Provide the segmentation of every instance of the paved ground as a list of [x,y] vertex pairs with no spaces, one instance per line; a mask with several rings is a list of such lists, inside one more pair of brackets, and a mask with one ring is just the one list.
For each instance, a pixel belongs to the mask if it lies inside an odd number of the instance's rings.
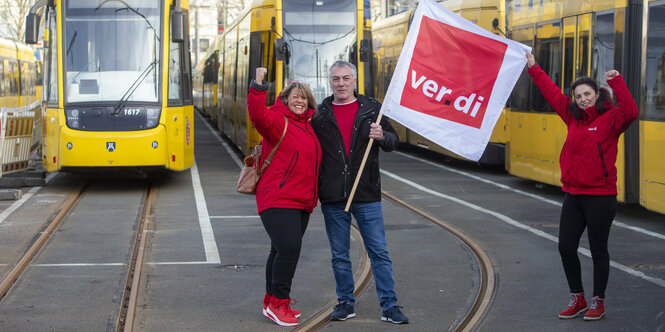
[[[610,254],[613,262],[607,294],[607,317],[599,322],[557,319],[557,314],[568,302],[567,288],[556,246],[561,190],[508,176],[502,170],[479,167],[412,151],[381,154],[383,189],[454,226],[479,243],[491,257],[496,271],[497,291],[479,331],[563,331],[576,330],[621,331],[632,330],[665,331],[665,217],[636,207],[620,207],[610,239]],[[159,179],[146,258],[148,264],[142,279],[135,328],[148,331],[234,331],[283,330],[261,315],[261,303],[264,291],[264,266],[270,244],[256,213],[254,197],[234,193],[239,168],[238,159],[197,116],[196,121],[196,167],[184,172],[169,173]],[[135,231],[141,181],[105,179],[95,183],[90,193],[79,204],[75,214],[61,226],[23,278],[0,304],[0,331],[113,329],[132,232]],[[355,319],[327,324],[323,330],[377,331],[381,330],[444,331],[464,316],[478,290],[478,266],[465,245],[458,239],[389,200],[383,201],[388,247],[394,266],[398,299],[412,323],[401,327],[379,321],[380,311],[373,283],[358,299]],[[66,194],[81,181],[78,177],[60,173],[39,190],[24,188],[24,195],[31,190],[33,195],[0,222],[0,277],[4,274],[66,198]],[[330,265],[330,254],[321,214],[318,207],[311,217],[292,291],[304,321],[335,302],[335,288]],[[581,255],[585,287],[591,291],[591,258]],[[360,240],[352,238],[352,257],[356,267],[363,257]],[[12,202],[0,202],[0,213],[12,208]],[[589,248],[584,235],[581,247]],[[637,232],[622,225],[638,226]]]

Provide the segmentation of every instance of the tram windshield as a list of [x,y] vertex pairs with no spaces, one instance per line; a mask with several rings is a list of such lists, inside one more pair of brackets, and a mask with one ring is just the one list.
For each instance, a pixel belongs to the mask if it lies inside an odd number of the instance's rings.
[[288,44],[290,55],[286,69],[285,82],[296,80],[305,82],[309,84],[317,103],[332,94],[327,78],[329,66],[337,60],[349,60],[353,50],[357,36],[356,0],[285,0],[284,5],[284,39]]
[[105,102],[122,101],[157,102],[159,95],[159,68],[161,31],[160,26],[160,0],[77,0],[67,2],[65,20],[65,34],[63,52],[63,63],[66,70],[66,84],[65,99],[67,103],[88,102]]

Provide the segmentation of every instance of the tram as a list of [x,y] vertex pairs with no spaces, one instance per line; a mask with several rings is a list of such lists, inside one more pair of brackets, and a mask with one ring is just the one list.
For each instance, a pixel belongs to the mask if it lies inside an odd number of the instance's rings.
[[116,167],[163,168],[171,170],[185,170],[194,164],[194,127],[187,13],[188,0],[88,0],[39,0],[31,9],[26,21],[26,43],[37,43],[40,18],[36,13],[39,8],[45,7],[43,24],[45,49],[44,64],[43,104],[45,108],[42,154],[44,167],[48,172]]
[[9,40],[0,38],[0,107],[8,107],[15,108],[23,106],[27,106],[39,100],[37,88],[39,63],[36,58],[32,49],[26,45]]
[[[372,63],[373,67],[374,95],[382,103],[389,85],[413,17],[417,1],[396,1],[388,0],[384,13],[380,19],[373,23],[372,33],[373,59]],[[506,16],[505,6],[506,0],[447,0],[439,3],[444,7],[490,32],[505,36]],[[480,159],[478,163],[492,165],[504,165],[505,157],[505,146],[507,139],[505,109],[498,119],[485,152]],[[401,144],[407,144],[427,149],[459,159],[465,159],[416,133],[395,121],[391,121],[398,133]]]
[[[665,1],[648,1],[642,2],[606,0],[584,1],[536,1],[520,0],[512,2],[509,18],[510,38],[533,47],[533,53],[540,66],[569,97],[571,82],[580,76],[591,76],[607,87],[604,72],[615,67],[623,75],[640,111],[639,120],[621,136],[616,166],[618,171],[618,200],[630,203],[638,203],[651,210],[665,214],[665,152],[665,30]],[[554,185],[560,186],[559,155],[566,138],[566,127],[548,104],[525,71],[514,89],[508,104],[507,115],[509,138],[506,148],[506,168],[510,174]]]
[[370,55],[371,29],[369,0],[327,0],[315,1],[293,0],[254,0],[223,33],[208,54],[202,67],[201,101],[205,106],[196,106],[215,121],[221,132],[228,136],[241,151],[247,154],[250,148],[258,144],[261,139],[249,120],[246,102],[249,84],[257,67],[265,67],[269,70],[266,80],[271,83],[266,104],[271,105],[285,84],[294,80],[305,82],[309,85],[317,102],[332,94],[327,78],[329,66],[336,60],[345,60],[355,64],[358,70],[358,93],[371,95]]

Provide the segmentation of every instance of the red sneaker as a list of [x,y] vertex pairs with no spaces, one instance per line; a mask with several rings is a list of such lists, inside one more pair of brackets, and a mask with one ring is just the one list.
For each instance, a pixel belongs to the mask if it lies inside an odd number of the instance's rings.
[[568,307],[559,314],[559,318],[566,319],[574,318],[578,316],[582,315],[587,308],[587,304],[584,297],[584,293],[571,293],[571,298],[569,302]]
[[300,311],[299,311],[295,309],[291,308],[291,305],[293,305],[297,304],[297,301],[295,299],[289,298],[289,310],[293,313],[296,318],[299,318],[301,315]]
[[591,305],[589,309],[584,316],[584,320],[597,320],[601,319],[604,315],[605,314],[604,303],[604,299],[601,298],[597,296],[594,296],[591,302]]
[[264,296],[263,304],[263,308],[262,312],[264,316],[270,318],[267,311],[267,308],[270,302],[270,300],[272,297],[272,296],[266,293]]
[[[270,302],[270,300],[272,296],[266,293],[264,297],[263,304],[263,311],[262,311],[264,316],[270,318],[267,312],[267,308]],[[289,308],[296,318],[299,318],[302,314],[297,310],[290,308],[291,303],[292,304],[296,304],[298,302],[294,299],[290,299],[289,306]]]
[[275,297],[272,297],[268,306],[266,310],[269,318],[279,325],[284,326],[295,326],[298,324],[298,320],[290,309],[289,306],[290,300],[289,298],[283,299],[279,299]]

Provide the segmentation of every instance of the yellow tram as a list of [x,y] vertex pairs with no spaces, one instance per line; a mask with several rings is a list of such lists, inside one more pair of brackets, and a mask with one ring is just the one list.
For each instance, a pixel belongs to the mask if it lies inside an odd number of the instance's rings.
[[295,79],[309,84],[317,102],[332,94],[327,78],[329,66],[336,60],[346,60],[355,64],[358,69],[358,93],[371,95],[372,88],[370,70],[370,27],[369,0],[331,0],[317,1],[285,0],[255,0],[238,17],[234,22],[225,28],[224,32],[213,45],[200,69],[203,73],[195,72],[202,82],[197,84],[196,94],[201,96],[197,107],[214,121],[222,132],[232,140],[239,149],[245,153],[260,142],[260,136],[253,127],[248,117],[246,101],[249,83],[257,67],[268,67],[267,79],[271,84],[267,104],[271,105],[285,84]]
[[[621,137],[617,161],[619,201],[638,203],[651,210],[665,213],[665,149],[665,1],[649,1],[639,5],[632,2],[608,0],[598,1],[535,1],[520,0],[512,2],[509,12],[510,38],[531,46],[536,60],[554,81],[569,97],[571,82],[580,76],[591,76],[607,87],[603,72],[615,68],[622,73],[640,109],[639,120]],[[566,137],[566,126],[551,109],[525,72],[515,87],[507,108],[508,134],[509,138],[506,150],[506,168],[512,175],[560,186],[559,155]]]
[[43,25],[45,50],[44,63],[43,105],[46,109],[44,118],[42,155],[44,165],[48,172],[96,167],[151,167],[181,170],[191,167],[194,162],[194,128],[187,14],[188,0],[120,0],[40,0],[32,8],[26,22],[26,43],[37,43],[40,17],[36,15],[37,9],[45,6]]
[[0,106],[13,108],[30,105],[39,99],[38,88],[38,75],[39,63],[36,58],[32,49],[26,45],[9,40],[0,38]]
[[[384,16],[379,20],[373,23],[372,33],[373,47],[373,67],[374,95],[379,101],[383,100],[402,49],[414,12],[416,1],[406,1],[406,7],[403,0],[399,2],[388,0]],[[495,34],[505,35],[506,18],[505,1],[499,0],[450,0],[441,2],[443,6],[479,26]],[[498,120],[487,148],[479,162],[485,164],[504,165],[504,147],[507,140],[505,110]],[[396,122],[392,121],[400,138],[400,142],[420,147],[460,159],[465,159],[436,144]],[[411,3],[410,8],[407,3]]]

